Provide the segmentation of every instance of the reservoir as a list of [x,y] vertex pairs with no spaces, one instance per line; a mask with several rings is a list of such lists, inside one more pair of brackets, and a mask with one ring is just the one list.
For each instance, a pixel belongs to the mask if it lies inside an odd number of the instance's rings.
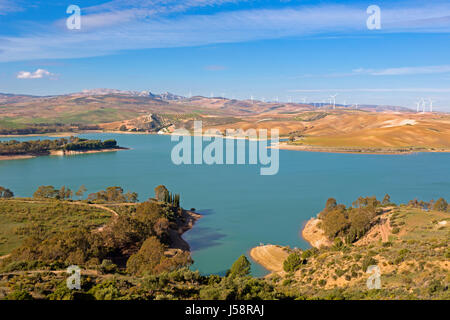
[[[31,159],[0,161],[0,185],[9,188],[18,196],[31,196],[40,185],[67,186],[76,191],[82,184],[88,188],[87,194],[112,186],[121,186],[124,190],[138,192],[140,202],[153,196],[153,188],[163,183],[170,191],[181,194],[181,205],[187,209],[194,208],[204,216],[184,237],[191,246],[194,263],[192,267],[205,274],[215,273],[223,275],[238,257],[261,243],[287,245],[306,249],[308,245],[300,236],[301,228],[306,221],[322,210],[328,198],[333,197],[340,203],[349,205],[360,196],[376,196],[380,200],[387,192],[394,203],[405,203],[414,198],[427,201],[441,197],[450,198],[450,153],[423,153],[404,155],[339,154],[280,150],[279,171],[276,175],[260,175],[260,167],[256,165],[174,165],[171,160],[171,151],[177,142],[171,142],[170,136],[156,135],[122,134],[96,134],[81,134],[80,137],[92,139],[116,139],[120,146],[132,148],[124,151],[66,156],[45,156]],[[263,276],[266,272],[258,265],[252,264],[253,275]],[[23,137],[17,138],[0,138],[1,141],[13,139],[19,140],[42,139],[47,137]]]

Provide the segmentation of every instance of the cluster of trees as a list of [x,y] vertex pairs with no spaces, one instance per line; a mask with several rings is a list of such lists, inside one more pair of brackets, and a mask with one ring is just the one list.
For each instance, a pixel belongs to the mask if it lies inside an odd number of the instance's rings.
[[[353,207],[346,208],[346,206],[342,204],[338,204],[334,198],[329,198],[323,211],[319,213],[319,217],[322,221],[322,228],[327,236],[331,239],[339,237],[345,239],[347,243],[353,243],[362,237],[370,229],[372,221],[377,214],[377,209],[383,204],[375,198],[377,197],[360,197],[353,203]],[[390,200],[387,194],[383,202],[388,203]]]
[[116,140],[112,139],[107,140],[103,141],[99,140],[90,140],[86,139],[76,138],[76,140],[66,144],[62,147],[63,150],[72,151],[91,150],[108,149],[117,148],[117,144]]
[[10,189],[0,186],[0,198],[4,199],[9,198],[15,197],[14,196],[14,194]]
[[53,186],[49,185],[51,186],[39,186],[37,190],[34,192],[33,197],[36,198],[43,198],[54,199],[63,200],[72,198],[73,194],[73,191],[69,188],[65,186],[63,186],[59,189],[57,189]]
[[13,140],[2,142],[0,142],[0,155],[20,155],[24,154],[39,155],[48,154],[50,150],[55,150],[59,149],[64,145],[71,141],[65,138],[59,138],[61,139],[49,140],[39,140],[22,141]]
[[148,201],[136,206],[134,210],[126,214],[122,214],[112,220],[100,231],[89,229],[85,227],[75,227],[64,231],[48,233],[41,232],[39,227],[31,229],[28,238],[24,240],[21,246],[13,251],[10,257],[1,261],[1,266],[6,267],[12,263],[15,265],[26,264],[64,268],[72,264],[78,265],[87,268],[109,266],[102,269],[116,270],[120,268],[134,275],[153,274],[173,270],[182,266],[187,266],[192,262],[189,253],[182,251],[172,256],[166,256],[165,252],[171,244],[170,233],[171,222],[164,216],[168,205],[152,201]]
[[424,200],[418,201],[417,199],[411,200],[408,202],[408,206],[410,206],[416,208],[420,208],[426,210],[433,210],[437,211],[446,212],[450,209],[447,202],[444,198],[440,197],[437,201],[431,200],[428,202],[422,201]]
[[[318,216],[322,221],[322,228],[327,236],[331,239],[339,238],[344,239],[346,243],[352,243],[363,237],[370,228],[375,217],[377,216],[378,210],[381,206],[396,205],[391,202],[390,196],[386,194],[381,202],[375,197],[360,197],[352,203],[352,207],[347,208],[342,204],[338,204],[334,198],[328,199],[324,209]],[[432,200],[428,202],[420,201],[416,199],[409,201],[408,206],[429,210],[433,210],[447,212],[450,208],[447,202],[444,198],[440,198],[436,201]]]
[[70,137],[69,139],[63,138],[51,140],[50,139],[44,140],[35,140],[25,141],[9,140],[11,141],[0,142],[0,155],[44,155],[49,154],[51,150],[61,150],[74,151],[93,150],[117,148],[117,141],[112,139],[103,141],[99,140],[91,140],[75,137]]
[[138,202],[138,194],[135,192],[128,192],[124,194],[124,190],[120,187],[116,186],[112,186],[100,191],[88,195],[88,200],[98,202],[113,202],[117,203],[126,202]]
[[[138,194],[135,192],[130,192],[124,193],[124,190],[120,187],[116,186],[112,186],[100,191],[88,195],[88,200],[96,202],[118,203],[127,202],[133,203],[138,201]],[[35,198],[45,198],[50,199],[65,200],[73,198],[74,193],[69,187],[63,186],[58,189],[53,186],[49,185],[50,186],[39,186],[32,196]],[[87,190],[83,184],[75,193],[77,197],[81,198]]]
[[167,203],[172,205],[173,207],[178,208],[180,207],[180,195],[171,193],[164,185],[159,185],[154,189],[155,195],[155,199],[159,201]]

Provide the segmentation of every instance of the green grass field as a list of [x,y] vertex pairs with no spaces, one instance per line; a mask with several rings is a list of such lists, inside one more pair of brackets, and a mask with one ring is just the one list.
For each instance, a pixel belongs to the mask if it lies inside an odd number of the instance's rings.
[[7,254],[19,246],[25,238],[34,233],[42,233],[49,235],[76,227],[80,227],[95,228],[104,224],[111,218],[111,213],[101,209],[77,202],[64,202],[48,200],[38,200],[25,199],[21,200],[16,199],[12,200],[0,200],[0,256]]
[[401,208],[400,210],[392,214],[390,219],[392,224],[400,229],[398,236],[401,240],[422,240],[445,239],[450,237],[450,217],[449,213],[434,211],[426,211],[408,208]]

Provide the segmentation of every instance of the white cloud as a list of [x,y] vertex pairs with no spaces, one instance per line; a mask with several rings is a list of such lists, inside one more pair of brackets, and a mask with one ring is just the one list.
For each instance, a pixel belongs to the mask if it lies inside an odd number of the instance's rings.
[[450,65],[441,65],[439,66],[430,66],[408,67],[390,68],[378,70],[368,69],[359,69],[353,70],[355,74],[367,74],[377,76],[405,75],[425,74],[429,74],[450,73]]
[[17,78],[20,79],[41,79],[47,77],[51,77],[55,76],[55,75],[44,69],[37,69],[36,71],[32,72],[25,71],[21,71],[17,74]]
[[351,72],[332,73],[320,74],[305,74],[293,77],[293,79],[302,78],[338,78],[351,77],[363,75],[376,76],[391,76],[412,75],[433,74],[437,74],[450,73],[450,65],[440,65],[436,66],[424,66],[406,67],[402,67],[379,69],[360,68],[352,70]]
[[[65,58],[79,58],[106,55],[125,50],[193,46],[232,42],[239,42],[287,37],[327,34],[339,35],[354,34],[375,34],[366,28],[367,15],[364,6],[348,5],[329,5],[307,6],[273,9],[232,10],[203,14],[194,14],[190,9],[233,3],[240,0],[190,0],[180,3],[174,0],[147,1],[143,2],[134,0],[124,1],[115,0],[102,5],[82,9],[81,30],[72,31],[66,30],[64,21],[37,28],[31,34],[20,36],[0,37],[0,62],[40,59]],[[432,4],[427,6],[387,8],[382,8],[382,29],[376,31],[377,35],[383,32],[450,32],[450,3]]]
[[9,0],[0,0],[0,15],[4,15],[10,12],[22,11],[23,9],[21,4],[17,3],[17,1]]

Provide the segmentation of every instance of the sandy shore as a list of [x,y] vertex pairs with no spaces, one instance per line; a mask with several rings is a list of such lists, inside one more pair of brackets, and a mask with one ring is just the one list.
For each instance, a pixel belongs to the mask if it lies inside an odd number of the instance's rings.
[[50,155],[55,156],[67,156],[83,154],[101,153],[108,152],[114,152],[124,150],[129,150],[126,148],[112,148],[110,149],[101,149],[95,150],[77,151],[73,151],[55,150],[50,152]]
[[124,150],[130,150],[127,148],[116,148],[112,149],[101,149],[97,150],[77,151],[70,151],[56,150],[50,151],[50,154],[38,155],[0,155],[0,161],[5,160],[10,160],[29,159],[34,158],[40,156],[69,156],[83,154],[101,153],[108,152],[114,152]]
[[318,248],[322,247],[323,246],[331,246],[332,242],[326,237],[323,231],[318,225],[320,221],[319,219],[315,218],[311,218],[306,224],[303,229],[301,233],[303,238],[308,242],[309,242],[311,246]]
[[27,159],[34,158],[37,156],[27,155],[5,155],[0,155],[0,161],[5,160],[12,160]]
[[262,266],[269,271],[274,272],[283,272],[283,263],[288,256],[288,252],[283,248],[279,246],[273,245],[260,245],[262,246],[255,247],[250,250],[250,255],[253,260]]
[[113,149],[101,149],[97,150],[75,151],[53,150],[48,154],[38,155],[28,155],[26,154],[22,155],[0,156],[0,161],[3,160],[10,160],[29,159],[38,157],[43,156],[72,156],[80,154],[100,153],[103,152],[114,152],[124,150],[130,150],[127,148],[115,148]]

